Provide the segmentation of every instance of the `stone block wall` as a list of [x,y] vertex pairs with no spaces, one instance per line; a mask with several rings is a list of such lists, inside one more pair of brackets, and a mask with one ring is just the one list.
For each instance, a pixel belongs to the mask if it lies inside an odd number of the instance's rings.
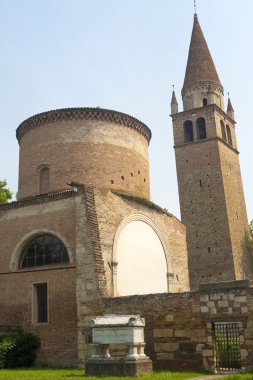
[[139,314],[146,319],[145,333],[146,347],[146,353],[154,361],[154,367],[158,369],[171,368],[203,368],[214,371],[216,366],[216,359],[214,335],[214,323],[238,323],[240,334],[240,344],[241,364],[243,368],[252,369],[253,355],[253,288],[249,287],[247,281],[236,281],[226,283],[208,284],[196,292],[176,294],[162,294],[103,299],[103,312],[121,314]]

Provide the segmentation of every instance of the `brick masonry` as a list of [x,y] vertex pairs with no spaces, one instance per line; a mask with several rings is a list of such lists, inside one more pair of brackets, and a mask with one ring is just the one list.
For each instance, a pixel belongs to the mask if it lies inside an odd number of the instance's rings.
[[[19,183],[18,198],[22,199],[40,193],[40,171],[45,167],[49,169],[49,191],[57,191],[68,188],[67,183],[74,182],[119,190],[149,199],[149,173],[148,146],[151,135],[150,130],[144,124],[129,116],[119,117],[117,112],[107,110],[109,117],[105,118],[106,110],[100,110],[98,117],[86,117],[85,108],[76,113],[76,117],[72,117],[72,113],[65,110],[51,111],[50,115],[44,118],[40,115],[34,116],[33,120],[24,122],[17,131],[20,147],[19,176]],[[94,116],[98,110],[93,109]],[[38,118],[38,125],[35,123]]]
[[[40,336],[41,340],[41,347],[38,353],[38,362],[50,365],[58,365],[67,366],[77,364],[77,320],[76,297],[76,265],[75,252],[76,248],[75,233],[75,199],[68,194],[68,198],[64,199],[62,195],[55,196],[56,200],[49,196],[50,202],[45,202],[45,197],[30,200],[31,205],[27,200],[23,206],[20,202],[7,205],[0,206],[0,229],[1,233],[0,246],[0,324],[3,331],[6,326],[16,326],[24,331],[28,331]],[[23,245],[39,233],[53,233],[65,242],[70,256],[70,263],[60,266],[37,269],[17,269]],[[32,321],[32,286],[37,283],[47,283],[49,297],[48,301],[49,321],[45,324],[37,324]]]
[[[247,218],[240,169],[236,140],[234,122],[217,105],[211,105],[183,112],[173,115],[173,125],[177,171],[182,222],[187,226],[187,244],[189,264],[189,273],[191,289],[197,289],[200,283],[248,279],[252,279],[253,258],[251,252]],[[186,120],[193,121],[194,142],[184,143],[184,129],[183,125]],[[207,138],[202,140],[197,140],[197,133],[196,122],[199,117],[205,117]],[[231,128],[233,147],[222,139],[220,121]]]
[[[1,329],[16,328],[33,332],[41,337],[42,344],[38,356],[38,362],[55,365],[84,365],[85,358],[89,355],[90,325],[91,319],[104,312],[102,298],[113,295],[113,286],[111,266],[115,234],[122,220],[132,214],[144,215],[149,218],[157,225],[164,236],[173,270],[173,276],[170,283],[170,292],[186,291],[189,287],[186,253],[185,228],[176,218],[148,200],[85,185],[78,187],[77,191],[69,191],[27,198],[26,200],[0,206],[0,227],[1,231],[0,250],[0,290],[1,294],[0,323]],[[35,269],[19,269],[19,263],[22,256],[22,250],[31,239],[43,233],[51,233],[61,239],[67,247],[71,263]],[[32,320],[32,288],[34,283],[48,283],[49,305],[49,324],[35,324]]]
[[252,369],[253,349],[252,331],[253,323],[252,315],[253,305],[253,289],[249,286],[248,281],[208,284],[196,292],[176,294],[162,294],[103,299],[104,313],[138,313],[146,319],[145,337],[147,345],[146,352],[153,361],[155,368],[159,369],[184,368],[203,368],[214,371],[216,364],[213,326],[215,322],[238,322],[240,331],[240,347],[242,366],[248,369]]

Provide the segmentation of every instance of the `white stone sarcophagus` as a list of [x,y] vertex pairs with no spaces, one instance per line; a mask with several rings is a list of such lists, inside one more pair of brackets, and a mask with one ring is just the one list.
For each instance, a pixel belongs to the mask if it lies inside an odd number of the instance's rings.
[[[145,320],[138,315],[111,315],[100,316],[92,320],[92,344],[95,352],[86,363],[86,376],[98,375],[103,376],[137,376],[141,373],[148,373],[152,372],[152,362],[144,353],[145,344],[144,337],[144,332]],[[109,350],[110,345],[122,345],[122,344],[128,347],[127,356],[119,358],[111,357]]]
[[145,320],[138,315],[105,315],[96,318],[92,321],[93,325],[92,332],[92,340],[94,345],[107,346],[106,352],[102,351],[106,356],[110,356],[108,348],[110,344],[125,344],[129,347],[127,358],[143,358],[147,356],[144,353],[145,342],[144,341],[144,332]]

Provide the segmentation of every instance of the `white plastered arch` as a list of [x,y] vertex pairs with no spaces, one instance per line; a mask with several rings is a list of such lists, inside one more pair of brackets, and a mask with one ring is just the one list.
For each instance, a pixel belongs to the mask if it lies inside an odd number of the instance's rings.
[[19,269],[20,257],[24,249],[28,243],[39,236],[48,234],[57,237],[64,244],[66,248],[68,253],[69,261],[71,264],[73,261],[73,257],[72,253],[71,248],[67,240],[57,231],[52,230],[43,228],[44,229],[35,229],[31,231],[27,234],[19,241],[14,250],[11,257],[10,264],[10,271],[13,272],[18,270]]
[[118,246],[120,237],[122,232],[125,228],[128,225],[132,222],[142,222],[147,224],[153,231],[159,240],[162,247],[167,268],[167,287],[166,291],[169,291],[169,282],[172,280],[174,272],[170,256],[165,239],[164,239],[163,235],[158,227],[150,218],[145,215],[141,214],[131,214],[125,218],[120,224],[116,232],[114,240],[113,249],[112,271],[113,273],[113,282],[114,296],[118,296],[118,288],[117,290],[118,276],[117,278],[118,273],[117,269],[118,263]]

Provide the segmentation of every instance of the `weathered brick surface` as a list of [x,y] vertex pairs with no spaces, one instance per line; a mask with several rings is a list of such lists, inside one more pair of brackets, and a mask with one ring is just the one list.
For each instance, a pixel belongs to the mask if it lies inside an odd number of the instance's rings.
[[[120,194],[115,194],[110,191],[95,189],[91,186],[84,186],[67,198],[44,202],[44,197],[36,198],[36,204],[15,208],[10,208],[0,211],[1,244],[0,305],[0,329],[22,329],[39,335],[42,342],[38,355],[38,362],[54,365],[78,365],[83,368],[85,359],[93,352],[89,343],[91,338],[91,320],[95,317],[106,313],[127,314],[139,314],[146,319],[145,337],[147,345],[146,352],[153,360],[155,368],[202,368],[215,369],[213,323],[220,321],[239,322],[242,365],[251,369],[253,356],[253,289],[248,287],[248,282],[235,282],[202,286],[199,292],[170,293],[116,298],[105,297],[112,289],[110,274],[106,269],[107,260],[111,257],[114,237],[119,223],[129,213],[142,213],[154,220],[162,232],[171,237],[166,241],[172,252],[174,246],[173,267],[179,271],[180,257],[177,258],[177,246],[173,244],[180,239],[182,246],[178,248],[180,253],[185,243],[182,224],[155,205]],[[10,265],[11,258],[24,236],[30,236],[31,231],[43,231],[46,229],[65,240],[72,261],[66,265],[34,270],[18,270]],[[49,297],[49,324],[34,324],[32,320],[32,283],[48,283]],[[116,354],[124,352],[122,347]],[[16,231],[9,238],[10,231]]]
[[[248,229],[248,225],[239,164],[234,124],[230,118],[216,104],[194,110],[183,112],[173,116],[173,124],[180,203],[182,221],[187,227],[187,244],[189,263],[189,273],[191,289],[197,289],[199,284],[209,282],[239,280],[245,278],[252,279],[252,270],[253,266]],[[184,144],[184,130],[183,125],[185,120],[192,120],[194,129],[194,142]],[[200,116],[205,118],[206,124],[207,139],[197,140],[196,121]],[[220,123],[221,120],[230,126],[232,134],[233,148],[222,139]]]
[[[113,298],[103,298],[103,313],[127,314],[136,313],[145,318],[146,324],[145,330],[146,354],[150,356],[153,361],[155,368],[205,368],[211,370],[215,370],[215,346],[213,326],[214,322],[238,322],[240,331],[240,348],[243,367],[252,368],[253,346],[253,336],[252,332],[253,324],[252,314],[253,308],[253,289],[248,287],[247,282],[236,282],[232,283],[222,283],[217,286],[210,284],[198,292],[175,294],[162,294]],[[246,304],[249,306],[248,310],[243,310]],[[217,313],[211,313],[214,307]],[[208,305],[211,300],[215,305]],[[239,304],[234,300],[241,300]]]
[[109,191],[95,189],[95,201],[97,218],[101,240],[101,247],[105,266],[107,282],[107,294],[113,295],[112,282],[112,267],[107,264],[116,259],[113,256],[113,249],[115,241],[115,235],[121,222],[128,216],[132,214],[141,214],[146,216],[156,224],[163,236],[167,245],[168,259],[173,269],[174,276],[171,280],[169,287],[169,291],[173,292],[189,290],[189,285],[185,236],[185,229],[181,222],[155,205],[149,204],[141,199],[130,197]]
[[40,170],[44,165],[50,169],[50,191],[56,191],[67,188],[67,183],[72,181],[87,184],[92,184],[96,186],[121,190],[149,199],[149,173],[148,150],[149,138],[141,132],[143,128],[150,131],[134,118],[137,128],[129,127],[116,118],[112,121],[101,118],[84,118],[80,115],[73,119],[70,112],[69,118],[52,120],[52,117],[44,120],[37,127],[29,129],[20,139],[19,186],[18,195],[19,199],[39,193],[39,182]]
[[[75,202],[73,197],[45,203],[37,204],[19,208],[0,211],[0,229],[1,233],[0,246],[0,324],[4,330],[4,326],[19,326],[25,331],[29,331],[40,336],[42,345],[38,353],[38,362],[54,365],[77,365],[77,319],[76,300],[75,237]],[[43,267],[36,270],[30,269],[18,270],[18,263],[22,247],[36,234],[47,231],[54,234],[66,242],[71,259],[70,263],[59,266]],[[48,283],[48,297],[49,323],[43,324],[37,324],[32,322],[32,288],[34,283],[44,283]],[[17,254],[14,268],[10,267],[11,260],[16,252]]]

